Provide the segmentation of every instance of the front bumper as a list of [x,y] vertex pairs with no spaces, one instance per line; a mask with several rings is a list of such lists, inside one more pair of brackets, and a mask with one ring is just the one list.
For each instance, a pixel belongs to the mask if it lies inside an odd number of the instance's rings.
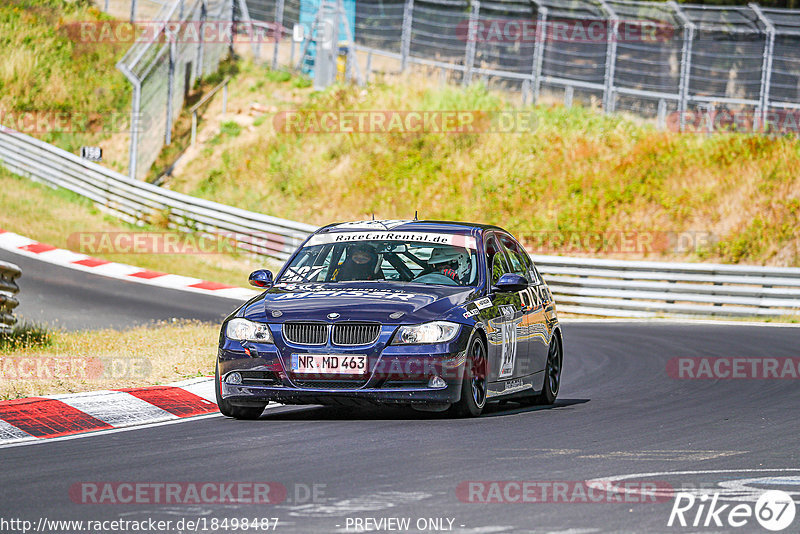
[[[288,345],[276,338],[276,344],[239,343],[224,338],[218,354],[221,396],[234,405],[250,405],[272,401],[289,404],[378,405],[382,404],[431,405],[451,404],[459,401],[470,329],[463,326],[458,336],[450,343],[430,345],[388,345],[389,336],[370,347],[338,347],[330,345],[312,348]],[[368,354],[368,373],[362,376],[316,377],[312,380],[293,374],[287,365],[292,353]],[[445,382],[444,387],[428,387],[428,381],[431,376],[441,376]],[[231,372],[240,372],[242,384],[230,384],[225,381]]]

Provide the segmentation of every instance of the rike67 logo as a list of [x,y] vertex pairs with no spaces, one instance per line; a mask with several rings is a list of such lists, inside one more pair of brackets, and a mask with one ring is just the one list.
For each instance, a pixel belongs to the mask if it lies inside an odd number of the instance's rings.
[[763,493],[755,503],[723,504],[719,502],[719,493],[698,495],[682,492],[676,494],[668,522],[668,526],[693,527],[726,527],[739,528],[748,525],[753,528],[753,519],[764,528],[771,531],[780,531],[789,527],[794,520],[796,513],[796,506],[790,494],[780,490],[770,490]]

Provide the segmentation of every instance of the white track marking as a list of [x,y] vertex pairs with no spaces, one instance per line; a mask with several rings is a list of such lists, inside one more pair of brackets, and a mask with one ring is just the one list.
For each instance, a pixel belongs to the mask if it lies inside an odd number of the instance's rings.
[[[725,474],[776,473],[800,473],[800,468],[776,468],[772,469],[760,468],[750,469],[693,470],[685,471],[668,471],[630,474],[596,478],[587,481],[587,485],[606,491],[613,491],[623,493],[641,494],[641,491],[634,486],[618,486],[613,483],[633,479],[639,481],[659,477],[690,475]],[[646,494],[666,498],[673,498],[676,490],[698,496],[706,495],[711,492],[718,493],[721,500],[734,501],[755,502],[764,490],[753,488],[746,488],[742,485],[738,485],[734,482],[726,487],[718,482],[719,487],[712,490],[708,488],[666,488],[648,489]],[[772,477],[774,481],[782,477]],[[744,479],[745,482],[753,479]]]

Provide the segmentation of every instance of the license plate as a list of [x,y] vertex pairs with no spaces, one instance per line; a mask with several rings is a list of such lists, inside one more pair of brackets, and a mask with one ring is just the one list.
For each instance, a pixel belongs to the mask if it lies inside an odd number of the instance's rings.
[[291,368],[294,373],[301,374],[335,374],[362,375],[367,373],[367,355],[353,355],[311,354],[292,354]]

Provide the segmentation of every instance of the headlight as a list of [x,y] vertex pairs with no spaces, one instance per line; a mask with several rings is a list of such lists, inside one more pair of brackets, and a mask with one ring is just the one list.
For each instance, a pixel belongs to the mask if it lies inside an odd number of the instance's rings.
[[267,324],[254,322],[241,318],[236,318],[229,321],[226,328],[226,338],[238,341],[250,341],[266,343],[273,343],[272,336]]
[[436,321],[418,325],[408,326],[401,326],[398,330],[393,342],[393,344],[428,344],[448,342],[455,338],[459,330],[459,324],[443,321]]

